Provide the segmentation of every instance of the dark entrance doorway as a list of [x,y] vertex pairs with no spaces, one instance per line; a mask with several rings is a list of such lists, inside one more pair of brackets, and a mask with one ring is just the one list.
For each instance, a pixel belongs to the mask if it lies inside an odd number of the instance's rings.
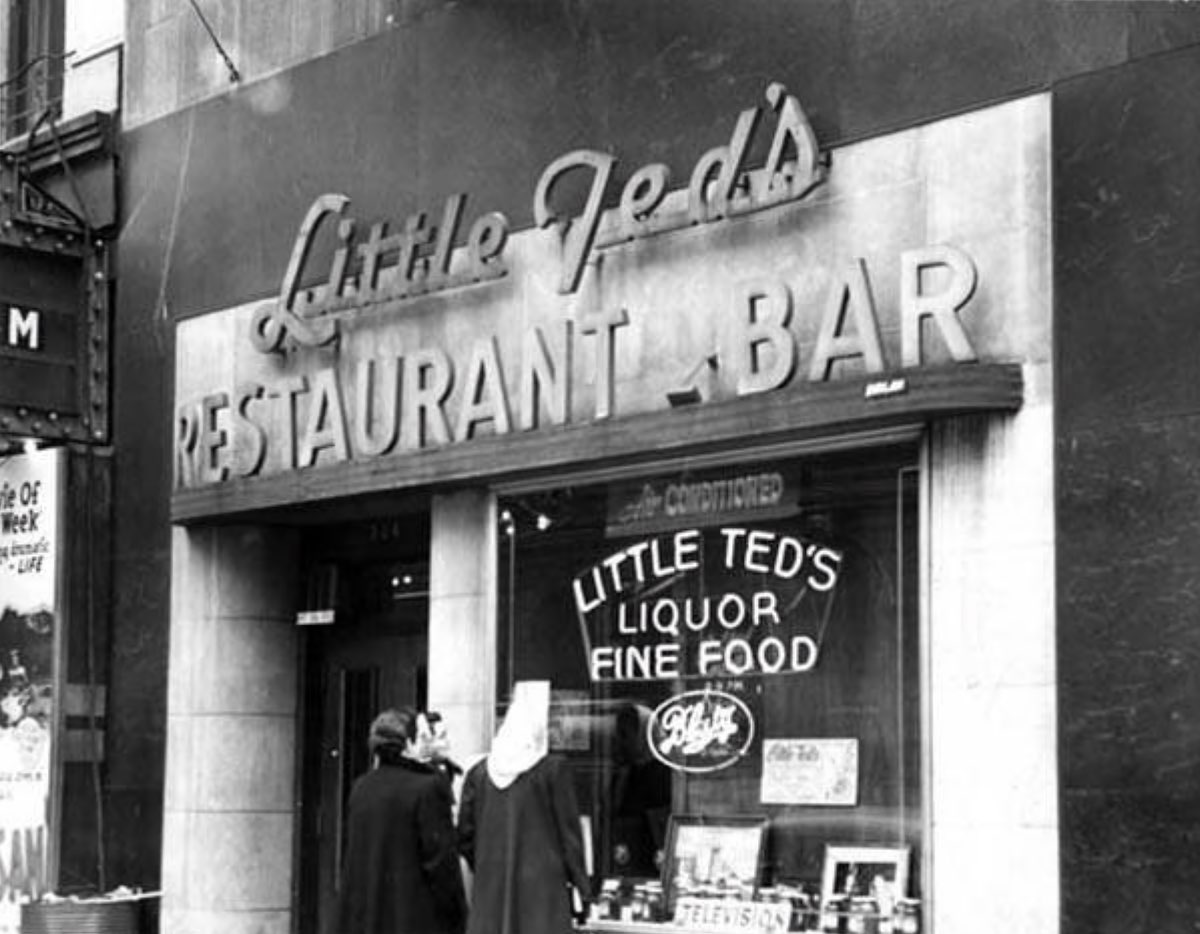
[[[390,707],[426,707],[427,687],[428,564],[424,553],[415,554],[401,542],[376,543],[376,548],[342,548],[337,561],[311,560],[310,581],[326,593],[307,599],[311,609],[333,609],[333,621],[305,627],[303,639],[301,810],[298,831],[298,929],[301,934],[336,934],[336,910],[346,830],[346,805],[354,781],[371,767],[367,744],[370,723],[380,710]],[[425,552],[427,535],[403,536]],[[376,539],[366,526],[353,535]],[[324,539],[320,551],[326,551],[333,540]]]

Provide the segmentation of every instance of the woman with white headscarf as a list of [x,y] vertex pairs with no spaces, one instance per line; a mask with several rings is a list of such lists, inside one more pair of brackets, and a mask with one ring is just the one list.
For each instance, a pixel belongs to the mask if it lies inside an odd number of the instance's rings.
[[475,874],[466,934],[563,934],[571,929],[573,887],[579,895],[577,917],[584,912],[591,893],[584,858],[578,806],[569,764],[560,756],[547,754],[549,682],[519,682],[514,689],[513,701],[488,756],[471,769],[464,780],[458,827],[460,852]]

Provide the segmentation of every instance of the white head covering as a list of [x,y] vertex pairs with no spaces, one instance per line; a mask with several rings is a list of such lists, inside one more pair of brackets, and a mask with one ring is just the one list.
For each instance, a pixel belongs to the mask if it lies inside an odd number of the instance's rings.
[[503,723],[495,737],[486,765],[490,779],[499,789],[504,789],[545,757],[548,750],[547,734],[550,690],[550,681],[524,681],[515,683],[512,701]]

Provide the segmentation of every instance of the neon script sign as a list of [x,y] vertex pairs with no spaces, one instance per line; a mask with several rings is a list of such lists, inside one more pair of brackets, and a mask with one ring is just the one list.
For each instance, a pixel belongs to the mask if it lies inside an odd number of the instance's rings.
[[[286,342],[314,347],[331,343],[338,334],[338,312],[385,307],[426,294],[494,280],[507,275],[504,252],[509,233],[509,220],[500,212],[484,213],[471,224],[462,247],[456,248],[466,197],[458,193],[446,199],[438,225],[430,224],[424,212],[413,213],[392,233],[384,222],[373,224],[361,238],[358,221],[348,215],[349,197],[330,193],[316,197],[299,226],[277,299],[259,307],[252,321],[251,340],[264,353],[283,351]],[[661,210],[671,182],[667,165],[647,164],[633,173],[623,187],[616,211],[616,227],[603,242],[596,241],[617,160],[610,153],[579,149],[557,158],[544,170],[535,188],[533,212],[536,227],[556,229],[562,246],[558,292],[569,295],[579,288],[584,267],[593,250],[685,227],[754,212],[803,197],[823,178],[816,138],[798,101],[780,83],[771,83],[764,94],[777,123],[765,167],[747,182],[746,158],[764,114],[758,105],[743,111],[737,119],[729,143],[707,151],[695,163],[688,184],[686,209],[672,213]],[[311,279],[309,259],[319,227],[336,218],[336,248],[320,286],[307,289],[300,284]],[[554,205],[553,195],[563,178],[591,173],[583,210],[574,216]]]
[[748,706],[734,695],[714,690],[698,690],[683,693],[667,700],[655,709],[647,724],[648,747],[654,756],[670,768],[691,773],[716,771],[732,765],[745,754],[754,737],[754,719]]

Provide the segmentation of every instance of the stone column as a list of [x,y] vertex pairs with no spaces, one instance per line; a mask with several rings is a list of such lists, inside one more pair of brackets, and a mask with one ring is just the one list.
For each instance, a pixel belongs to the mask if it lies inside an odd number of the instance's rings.
[[496,576],[497,524],[495,498],[484,490],[434,496],[432,507],[430,566],[428,704],[444,714],[457,761],[467,766],[488,749],[493,731],[493,709],[496,687]]
[[162,930],[183,934],[287,934],[292,929],[292,891],[297,690],[297,639],[295,625],[298,539],[292,531],[243,526],[174,530],[168,697],[168,730],[162,855]]
[[1057,769],[1052,421],[1050,407],[1032,397],[1018,417],[958,419],[937,425],[930,436],[930,544],[928,645],[930,726],[931,867],[932,929],[940,931],[972,930],[987,934],[1009,931],[1057,931],[1059,918],[1058,779]]

